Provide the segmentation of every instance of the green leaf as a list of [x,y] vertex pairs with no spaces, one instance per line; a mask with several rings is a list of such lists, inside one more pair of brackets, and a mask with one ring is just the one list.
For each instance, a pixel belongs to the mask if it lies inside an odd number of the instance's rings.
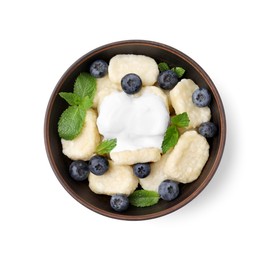
[[162,62],[158,64],[158,67],[161,73],[162,72],[168,70],[170,70],[170,68],[167,63],[163,62]]
[[86,96],[81,100],[80,105],[80,107],[85,110],[86,110],[92,107],[93,103],[93,98],[89,97],[90,96]]
[[178,127],[182,128],[183,127],[188,127],[190,120],[187,113],[185,112],[181,114],[176,115],[171,118],[171,123],[177,126]]
[[92,98],[94,97],[96,90],[96,79],[88,73],[82,72],[77,78],[74,85],[74,93],[82,98],[83,98],[86,96],[88,96]]
[[62,114],[60,117],[58,124],[58,132],[60,137],[67,140],[71,140],[78,136],[82,129],[86,113],[86,111],[78,106],[69,106]]
[[179,138],[179,133],[176,127],[177,126],[172,125],[168,127],[165,133],[164,138],[162,144],[162,150],[163,154],[167,152],[170,148],[174,147],[177,143]]
[[178,78],[180,78],[184,75],[185,71],[186,70],[181,67],[175,67],[171,69],[177,74]]
[[69,105],[79,105],[81,103],[81,99],[77,94],[66,92],[61,92],[59,93],[60,97],[61,97],[67,101]]
[[103,141],[97,146],[96,151],[97,154],[102,155],[110,153],[111,150],[114,149],[117,143],[117,139],[108,139],[110,140],[105,140]]
[[160,198],[158,193],[154,191],[142,190],[136,190],[128,197],[129,199],[130,204],[137,207],[144,207],[151,206],[157,203],[158,203],[159,199]]
[[63,112],[59,120],[58,125],[58,132],[60,137],[67,140],[71,140],[78,136],[82,129],[85,120],[86,110],[90,108],[93,104],[93,100],[96,92],[96,79],[88,73],[81,73],[77,78],[75,82],[74,87],[73,93],[61,92],[59,94],[62,98],[66,100],[70,106]]

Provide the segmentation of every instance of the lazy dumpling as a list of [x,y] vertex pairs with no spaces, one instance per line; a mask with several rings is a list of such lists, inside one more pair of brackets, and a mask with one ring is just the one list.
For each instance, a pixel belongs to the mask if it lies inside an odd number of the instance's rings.
[[188,128],[189,129],[195,128],[199,126],[201,123],[209,121],[211,117],[211,112],[209,107],[198,107],[193,103],[192,99],[192,95],[195,90],[199,88],[191,79],[182,79],[170,92],[170,97],[171,103],[174,109],[176,114],[180,114],[186,111],[189,117],[190,121]]
[[93,109],[89,109],[86,113],[86,115],[84,125],[81,132],[77,137],[72,140],[69,140],[61,139],[62,147],[62,152],[68,157],[73,160],[85,160],[83,161],[89,160],[92,155],[95,151],[97,146],[100,142],[100,136],[97,128],[96,121],[97,117],[96,113]]
[[133,73],[137,74],[141,78],[143,86],[149,86],[153,85],[156,81],[159,73],[158,66],[155,60],[150,57],[144,55],[126,54],[118,54],[111,59],[109,63],[108,71],[110,80],[115,83],[120,84],[121,80],[126,74]]
[[173,180],[183,183],[188,183],[196,180],[199,176],[208,159],[209,155],[209,145],[206,139],[194,130],[186,132],[180,136],[178,142],[174,148],[170,153],[166,161],[163,171],[167,178]]

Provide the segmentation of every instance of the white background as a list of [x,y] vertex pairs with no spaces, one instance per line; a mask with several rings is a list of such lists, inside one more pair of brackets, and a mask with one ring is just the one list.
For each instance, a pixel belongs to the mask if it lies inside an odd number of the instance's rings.
[[[0,1],[0,70],[1,76],[0,109],[1,117],[0,138],[1,161],[0,198],[0,259],[155,259],[267,259],[266,247],[267,220],[266,207],[267,190],[266,153],[266,75],[267,45],[266,30],[267,18],[265,1],[176,1],[104,1],[44,1]],[[92,212],[75,201],[59,183],[49,165],[45,151],[43,136],[43,123],[47,103],[55,85],[66,69],[82,55],[97,47],[110,42],[128,39],[142,39],[162,42],[182,51],[199,63],[214,81],[224,103],[227,119],[228,132],[224,155],[220,166],[211,182],[199,196],[183,208],[169,215],[151,220],[134,222],[111,219]]]

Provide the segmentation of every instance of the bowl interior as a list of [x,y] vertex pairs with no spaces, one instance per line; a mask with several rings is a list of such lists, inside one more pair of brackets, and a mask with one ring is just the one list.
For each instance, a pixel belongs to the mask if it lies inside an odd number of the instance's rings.
[[[119,219],[132,220],[137,220],[148,219],[162,216],[180,208],[197,196],[206,186],[214,174],[219,164],[223,151],[225,141],[226,131],[225,116],[223,106],[217,90],[210,78],[199,65],[186,55],[179,51],[163,44],[145,41],[134,40],[130,41],[125,41],[108,44],[92,51],[83,56],[72,65],[70,67],[61,78],[55,88],[51,96],[46,112],[44,130],[45,145],[49,161],[56,176],[66,190],[78,201],[85,206],[94,211],[106,216]],[[102,59],[108,62],[115,54],[141,54],[149,56],[153,58],[158,62],[166,62],[171,66],[180,66],[187,70],[184,77],[192,79],[198,86],[204,86],[211,91],[213,98],[210,106],[212,113],[212,121],[218,125],[219,132],[217,136],[209,140],[210,146],[210,156],[199,178],[194,182],[180,186],[181,192],[177,199],[170,202],[160,200],[158,204],[150,207],[138,208],[131,206],[126,212],[120,213],[114,212],[109,205],[110,196],[101,195],[97,195],[88,188],[88,181],[78,182],[72,180],[68,173],[68,168],[71,162],[67,157],[62,154],[62,148],[59,136],[57,130],[57,123],[62,112],[67,108],[67,103],[57,94],[62,91],[72,92],[75,79],[82,72],[88,72],[89,65],[96,59]]]

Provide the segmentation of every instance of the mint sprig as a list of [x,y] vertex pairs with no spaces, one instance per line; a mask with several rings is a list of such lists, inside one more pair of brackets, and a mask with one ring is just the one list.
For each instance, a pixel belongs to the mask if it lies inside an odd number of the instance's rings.
[[185,112],[180,114],[179,114],[175,116],[171,117],[171,123],[175,125],[180,128],[187,127],[189,124],[190,120],[187,113]]
[[164,138],[162,144],[162,153],[165,154],[168,150],[176,145],[178,141],[179,137],[179,132],[176,126],[172,125],[168,127],[165,133]]
[[117,139],[108,139],[103,141],[97,146],[96,151],[97,154],[102,155],[107,154],[111,152],[111,150],[115,148],[117,143]]
[[96,91],[96,79],[88,73],[81,73],[77,78],[75,82],[74,87],[73,93],[69,92],[60,92],[59,95],[70,105],[61,115],[58,124],[58,132],[60,137],[67,140],[71,140],[78,136],[81,131],[84,124],[85,116],[88,109],[92,107],[94,98]]
[[128,197],[129,199],[130,204],[137,207],[146,207],[151,206],[158,203],[160,197],[158,193],[154,191],[142,190],[136,190]]
[[158,64],[158,69],[159,67],[160,72],[165,72],[163,71],[171,70],[175,72],[177,74],[178,78],[180,78],[184,75],[185,71],[185,69],[181,67],[176,67],[170,68],[170,67],[166,62],[162,62]]
[[162,148],[162,153],[164,154],[170,149],[176,145],[179,139],[180,134],[178,128],[187,127],[189,124],[190,120],[187,113],[185,111],[184,113],[176,115],[171,118],[171,123],[169,127],[167,129],[165,133],[161,148]]

